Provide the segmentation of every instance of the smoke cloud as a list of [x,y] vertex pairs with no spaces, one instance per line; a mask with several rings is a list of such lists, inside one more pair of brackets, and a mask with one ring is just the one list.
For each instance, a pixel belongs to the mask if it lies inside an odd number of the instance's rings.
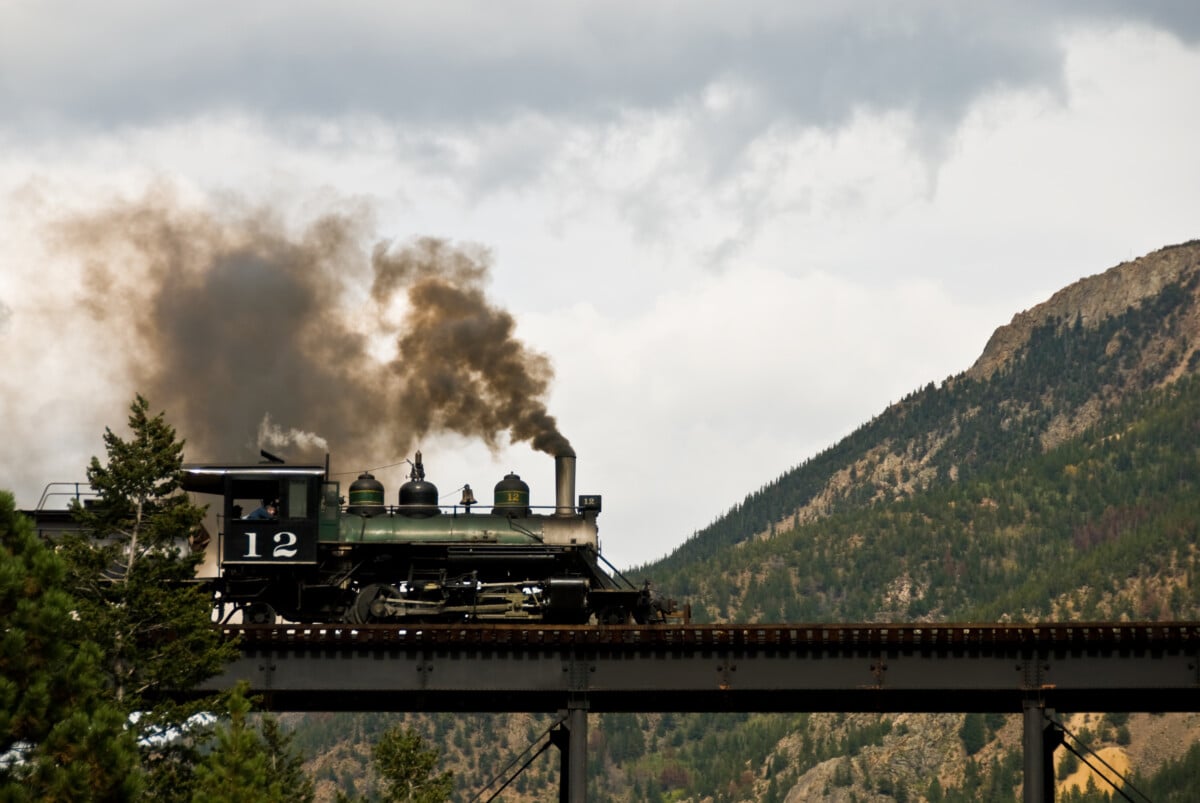
[[427,238],[403,244],[371,243],[368,211],[326,213],[295,233],[271,210],[230,203],[218,211],[186,210],[170,191],[159,188],[135,202],[116,202],[98,211],[57,221],[53,227],[57,247],[84,264],[86,291],[81,310],[98,322],[112,360],[125,360],[135,388],[167,413],[187,441],[191,460],[247,459],[249,451],[268,445],[291,460],[315,458],[330,445],[342,461],[360,465],[410,454],[424,436],[447,431],[481,439],[496,450],[504,437],[555,455],[571,451],[544,402],[553,374],[549,360],[518,341],[512,316],[488,302],[484,292],[492,261],[486,249]]
[[495,449],[497,434],[506,430],[514,441],[529,441],[536,449],[554,455],[574,453],[539,399],[546,395],[554,372],[544,355],[530,353],[514,336],[515,322],[509,314],[488,304],[481,287],[489,260],[487,252],[467,253],[438,240],[425,239],[396,252],[377,245],[373,255],[374,279],[371,294],[377,303],[385,304],[400,286],[406,287],[409,309],[397,342],[398,355],[389,368],[399,380],[397,407],[412,416],[411,425],[420,432],[445,430],[480,435]]
[[307,452],[315,450],[328,451],[329,446],[327,441],[319,435],[294,428],[286,430],[273,422],[268,411],[263,418],[259,426],[257,444],[261,449],[269,446],[275,449],[297,447],[302,451]]

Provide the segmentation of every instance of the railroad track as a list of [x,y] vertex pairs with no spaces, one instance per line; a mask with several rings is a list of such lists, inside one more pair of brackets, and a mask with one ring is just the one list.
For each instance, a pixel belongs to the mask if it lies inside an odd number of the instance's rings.
[[1035,649],[1179,649],[1200,645],[1200,622],[1073,622],[1061,623],[989,624],[967,623],[909,624],[837,624],[610,626],[503,624],[469,625],[226,625],[221,628],[228,638],[236,638],[246,647],[356,647],[385,646],[402,649],[442,646],[528,649],[534,647],[648,648],[668,651],[672,649],[721,648],[811,650],[946,650]]

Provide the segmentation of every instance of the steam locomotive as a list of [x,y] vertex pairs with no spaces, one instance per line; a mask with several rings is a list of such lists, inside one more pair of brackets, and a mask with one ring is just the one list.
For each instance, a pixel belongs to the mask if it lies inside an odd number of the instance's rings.
[[[440,507],[437,486],[426,480],[422,456],[418,451],[396,505],[386,505],[384,486],[365,471],[348,486],[348,505],[327,467],[290,465],[277,461],[254,465],[185,465],[183,489],[220,498],[219,577],[212,582],[220,619],[239,613],[245,623],[271,623],[281,619],[301,623],[446,622],[655,623],[674,615],[674,604],[655,597],[648,583],[639,588],[606,563],[599,553],[596,519],[602,508],[600,495],[575,495],[575,455],[556,456],[556,506],[544,514],[529,507],[529,486],[513,473],[496,483],[491,511],[478,512],[471,487],[464,486],[461,502],[451,507]],[[260,499],[265,505],[246,518],[240,512]]]

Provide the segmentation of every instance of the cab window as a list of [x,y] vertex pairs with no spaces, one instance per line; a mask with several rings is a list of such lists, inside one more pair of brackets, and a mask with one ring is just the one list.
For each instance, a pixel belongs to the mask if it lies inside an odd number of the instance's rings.
[[287,482],[286,496],[283,501],[284,509],[282,515],[294,519],[303,519],[309,517],[308,502],[308,482],[304,479],[292,479]]

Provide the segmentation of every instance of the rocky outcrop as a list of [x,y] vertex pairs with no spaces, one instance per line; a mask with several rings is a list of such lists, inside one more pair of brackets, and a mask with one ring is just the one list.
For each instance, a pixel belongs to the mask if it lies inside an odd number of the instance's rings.
[[1073,323],[1078,316],[1084,326],[1095,326],[1105,318],[1122,312],[1149,297],[1156,295],[1167,285],[1188,278],[1200,270],[1200,240],[1175,246],[1169,246],[1135,260],[1118,265],[1102,273],[1082,279],[1056,293],[1047,301],[1015,315],[1011,322],[995,331],[978,359],[965,374],[973,379],[986,379],[1007,362],[1027,341],[1035,328],[1056,317],[1065,323]]

